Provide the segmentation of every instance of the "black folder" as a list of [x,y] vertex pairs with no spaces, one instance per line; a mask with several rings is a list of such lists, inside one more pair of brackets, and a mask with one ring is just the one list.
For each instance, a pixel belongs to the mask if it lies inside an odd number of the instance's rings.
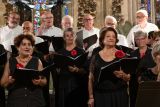
[[82,54],[74,58],[69,56],[65,56],[60,54],[55,54],[53,60],[55,64],[59,67],[64,67],[70,65],[71,66],[76,65],[78,67],[82,67],[86,61],[87,60],[88,52],[83,54]]
[[55,51],[57,52],[58,50],[63,48],[64,46],[64,41],[63,37],[54,37],[52,40],[52,44]]
[[46,72],[50,72],[50,70],[54,69],[54,64],[52,64],[46,67],[41,71],[39,71],[34,69],[20,68],[18,69],[17,67],[12,75],[15,80],[17,84],[22,85],[32,85],[32,80],[35,79],[39,79],[39,76],[47,76],[48,73]]
[[1,59],[0,64],[0,65],[4,65],[7,59],[7,52],[4,52],[0,54],[0,61]]
[[41,35],[36,36],[44,40],[45,41],[53,42],[52,41],[52,37],[54,36],[49,37],[51,36]]
[[129,54],[133,51],[133,49],[122,45],[116,45],[116,48],[119,50],[123,50],[124,53]]
[[116,82],[117,79],[113,73],[113,72],[117,70],[117,71],[121,69],[122,70],[126,73],[128,74],[128,73],[132,72],[132,70],[138,66],[138,58],[136,57],[133,57],[129,58],[122,58],[111,63],[105,66],[101,67],[100,72],[98,76],[98,81],[99,83],[104,81],[106,80],[110,80]]
[[84,39],[83,42],[85,44],[87,44],[87,47],[85,47],[85,51],[86,50],[90,47],[96,43],[98,38],[96,34],[92,35]]
[[52,37],[48,36],[43,35],[39,36],[36,36],[41,38],[45,41],[49,41],[47,42],[52,43],[54,50],[57,51],[60,49],[62,49],[64,46],[64,41],[63,37],[59,37],[51,36]]
[[18,55],[18,51],[16,47],[14,46],[16,45],[11,45],[12,55],[13,56],[17,56]]
[[46,41],[39,43],[35,45],[35,51],[37,51],[45,55],[48,54],[49,54],[49,45],[47,41]]

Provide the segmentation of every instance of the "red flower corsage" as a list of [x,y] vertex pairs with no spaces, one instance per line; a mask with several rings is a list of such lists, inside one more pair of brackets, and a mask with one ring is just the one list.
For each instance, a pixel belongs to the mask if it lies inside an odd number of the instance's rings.
[[76,50],[72,50],[71,53],[71,54],[73,57],[77,55],[77,51]]
[[21,64],[20,63],[16,64],[16,66],[19,70],[19,68],[23,68],[25,67]]
[[115,55],[117,58],[121,58],[125,57],[126,54],[121,50],[117,50],[119,51],[116,51]]

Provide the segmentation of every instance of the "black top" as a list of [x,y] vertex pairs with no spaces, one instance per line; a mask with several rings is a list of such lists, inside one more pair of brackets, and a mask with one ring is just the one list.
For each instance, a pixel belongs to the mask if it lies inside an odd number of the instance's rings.
[[[1,57],[0,70],[0,80],[3,74],[3,71],[4,67],[7,57],[4,53],[5,52],[6,52],[3,46],[3,45],[0,44],[0,55],[3,55]],[[4,55],[5,55],[5,56],[4,57]],[[3,58],[3,59],[2,60],[2,58]]]
[[[100,56],[101,55],[97,54],[92,58],[91,65],[91,71],[89,72],[92,72],[94,76],[94,89],[97,90],[117,90],[119,89],[127,86],[126,82],[121,79],[120,79],[115,76],[112,75],[114,75],[112,71],[112,73],[107,73],[111,75],[112,78],[113,76],[113,79],[108,79],[107,81],[107,79],[104,81],[100,83],[98,81],[98,76],[100,72],[101,67],[105,66],[119,59],[116,58],[109,62],[104,61]],[[108,77],[110,76],[105,76]]]
[[[129,56],[132,51],[134,50],[125,46],[120,45],[116,45],[116,49],[121,50]],[[101,49],[102,51],[102,47],[98,46],[99,47],[94,48],[92,53],[92,57],[93,56],[99,52]]]
[[[6,107],[43,107],[45,104],[42,92],[42,88],[41,90],[40,86],[35,86],[35,88],[33,84],[33,87],[27,86],[23,85],[25,86],[19,86],[18,84],[14,83],[9,87],[9,92],[7,105],[9,105]],[[38,68],[38,58],[36,57],[32,57],[32,59],[27,63],[28,64],[24,67],[29,69],[33,69],[37,70]],[[9,61],[10,68],[11,74],[14,73],[15,68],[18,63],[15,57],[14,58],[10,58]]]
[[[3,74],[4,68],[4,66],[5,62],[7,58],[8,57],[4,56],[1,54],[4,54],[5,50],[3,46],[3,45],[0,44],[0,53],[2,56],[1,58],[0,67],[0,80]],[[4,88],[0,86],[0,107],[5,107],[5,93]],[[2,60],[2,58],[3,58],[3,59]]]
[[140,76],[141,74],[144,70],[144,69],[148,70],[146,69],[151,68],[155,66],[156,64],[153,59],[151,53],[152,49],[151,48],[147,48],[147,49],[144,56],[141,58],[140,55],[139,49],[137,49],[131,53],[131,56],[136,57],[138,57],[139,61],[139,66],[138,64],[137,72],[136,71],[132,73],[134,74],[135,73],[136,73],[138,73],[136,74]]
[[[73,73],[69,71],[68,70],[68,66],[66,65],[65,67],[61,69],[61,74],[60,72],[59,79],[60,80],[59,83],[60,81],[59,86],[62,87],[66,87],[71,88],[72,85],[72,89],[74,87],[77,87],[77,82],[80,82],[80,80],[77,81],[77,77],[80,76],[75,74],[77,73]],[[69,51],[65,49],[61,49],[58,53],[64,55],[65,56],[69,56],[75,58],[75,57],[84,53],[84,50],[80,48],[76,47],[72,50],[70,51]],[[72,53],[73,50],[76,50],[77,54],[73,56]],[[70,84],[71,82],[72,84],[73,85]]]
[[[66,67],[61,67],[59,72],[57,72],[57,78],[58,82],[56,87],[59,87],[56,90],[56,96],[59,96],[55,98],[59,101],[55,102],[58,103],[58,107],[87,107],[87,103],[88,97],[87,88],[88,78],[87,71],[83,68],[86,68],[82,66],[81,68],[80,68],[82,72],[70,72],[68,69],[68,65],[64,66]],[[65,49],[61,49],[58,53],[63,55],[66,56],[74,57],[74,58],[82,54],[84,54],[84,50],[80,48],[76,47],[75,48],[70,51],[69,51]],[[85,62],[84,65],[85,67]]]

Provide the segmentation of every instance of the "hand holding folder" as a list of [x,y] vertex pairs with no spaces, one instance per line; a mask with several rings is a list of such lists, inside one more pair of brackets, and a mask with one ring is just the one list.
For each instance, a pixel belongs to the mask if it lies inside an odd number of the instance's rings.
[[55,64],[59,67],[69,66],[73,66],[76,65],[78,67],[82,67],[86,61],[87,60],[88,52],[83,54],[82,54],[74,58],[72,57],[66,56],[59,54],[55,54],[53,60]]
[[42,70],[41,71],[33,69],[21,68],[16,68],[13,74],[12,75],[15,80],[16,83],[22,85],[32,85],[32,80],[35,79],[39,79],[40,76],[45,77],[47,74],[47,72],[51,72],[49,71],[53,69],[55,65],[53,64],[52,64],[46,67]]
[[127,75],[128,74],[134,69],[138,66],[138,62],[139,62],[137,57],[132,57],[130,58],[122,58],[109,64],[105,66],[101,67],[100,72],[98,76],[98,82],[102,82],[106,80],[110,80],[116,82],[118,78],[112,73],[115,71],[123,70],[123,73],[124,71]]

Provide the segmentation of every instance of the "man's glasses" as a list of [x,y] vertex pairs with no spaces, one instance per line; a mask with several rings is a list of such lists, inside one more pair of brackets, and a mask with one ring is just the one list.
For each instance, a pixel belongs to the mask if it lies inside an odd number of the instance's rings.
[[46,19],[53,19],[53,17],[45,17],[47,18],[43,18]]
[[23,27],[23,30],[30,30],[32,28],[28,27]]
[[90,18],[86,19],[88,18],[84,19],[84,21],[92,21],[94,19],[88,19]]
[[137,19],[141,19],[145,17],[146,16],[136,16]]
[[134,40],[138,41],[145,40],[147,38],[145,37],[141,38],[137,38]]
[[21,18],[11,17],[11,16],[8,18],[19,20]]
[[106,23],[107,26],[114,26],[116,24],[114,23]]

